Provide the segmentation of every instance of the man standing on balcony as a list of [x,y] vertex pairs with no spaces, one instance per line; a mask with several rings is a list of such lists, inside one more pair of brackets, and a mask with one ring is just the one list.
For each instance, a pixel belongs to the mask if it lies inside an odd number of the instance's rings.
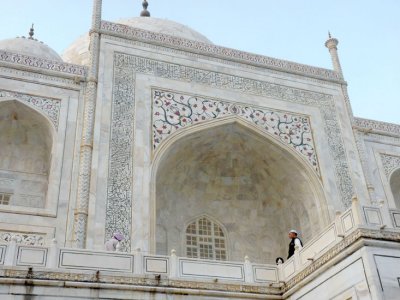
[[298,234],[297,231],[292,229],[293,230],[290,230],[288,235],[291,240],[291,241],[289,244],[288,259],[292,256],[293,256],[295,252],[295,248],[298,247],[298,250],[302,249],[303,245],[301,240],[298,238]]

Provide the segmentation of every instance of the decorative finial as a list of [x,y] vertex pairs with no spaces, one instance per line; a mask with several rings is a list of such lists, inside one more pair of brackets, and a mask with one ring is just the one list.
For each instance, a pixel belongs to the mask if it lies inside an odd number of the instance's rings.
[[33,38],[34,32],[34,28],[33,27],[34,25],[33,22],[29,32],[29,39],[33,39],[31,40],[35,39]]
[[142,17],[150,17],[150,13],[147,9],[148,5],[148,2],[145,0],[142,3],[143,9],[140,15]]
[[325,45],[328,49],[335,48],[336,48],[339,42],[336,38],[332,37],[331,33],[330,32],[329,30],[328,33],[328,39],[325,43]]

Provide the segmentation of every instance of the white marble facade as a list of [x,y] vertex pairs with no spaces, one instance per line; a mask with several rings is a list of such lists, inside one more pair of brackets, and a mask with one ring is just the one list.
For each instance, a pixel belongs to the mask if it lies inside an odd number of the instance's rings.
[[[43,246],[56,238],[60,247],[75,247],[101,251],[105,242],[116,230],[128,237],[122,244],[122,251],[130,253],[136,249],[148,254],[169,255],[173,249],[179,257],[194,255],[188,249],[188,226],[203,217],[211,221],[214,235],[218,228],[223,238],[224,260],[242,261],[246,255],[255,263],[272,263],[277,256],[286,257],[287,245],[286,232],[293,227],[299,230],[304,242],[315,241],[337,215],[352,206],[351,198],[355,195],[366,209],[364,219],[372,224],[374,209],[384,207],[387,211],[377,224],[399,224],[400,196],[400,125],[356,118],[352,114],[341,70],[327,70],[217,46],[198,33],[174,22],[151,18],[133,18],[115,23],[98,19],[91,36],[84,35],[71,45],[61,58],[49,47],[34,40],[20,38],[0,42],[0,243],[10,242],[11,236],[17,236],[20,244]],[[335,267],[343,278],[354,278],[354,274],[365,275],[361,257],[387,251],[363,248]],[[377,296],[365,296],[368,277],[350,282],[344,296],[331,294],[330,299],[381,299]],[[298,299],[309,293],[308,299],[326,287],[322,284],[316,288],[308,286],[289,295],[287,299]],[[375,262],[378,267],[395,264],[383,256]],[[88,52],[89,42],[93,47],[93,53]],[[98,77],[92,80],[93,69]]]

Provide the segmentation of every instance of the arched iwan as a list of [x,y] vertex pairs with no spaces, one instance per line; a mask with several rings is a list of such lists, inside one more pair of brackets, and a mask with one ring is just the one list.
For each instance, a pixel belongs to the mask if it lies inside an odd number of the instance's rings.
[[0,181],[6,178],[8,185],[0,184],[0,192],[9,195],[10,200],[8,205],[41,208],[45,208],[48,188],[49,175],[51,172],[51,158],[54,150],[55,128],[49,119],[39,112],[23,102],[18,100],[8,100],[0,102],[0,142],[2,150],[0,154]]
[[168,228],[167,239],[172,241],[166,250],[176,249],[179,255],[186,255],[181,241],[186,220],[201,214],[212,214],[225,227],[232,242],[229,246],[230,259],[240,260],[247,254],[255,261],[273,260],[277,256],[284,256],[287,246],[287,231],[292,228],[298,229],[306,240],[310,239],[320,231],[329,221],[328,207],[320,180],[310,164],[294,150],[256,126],[237,116],[229,116],[224,118],[214,119],[178,130],[161,144],[155,152],[152,168],[151,193],[151,250],[157,253],[156,228]]

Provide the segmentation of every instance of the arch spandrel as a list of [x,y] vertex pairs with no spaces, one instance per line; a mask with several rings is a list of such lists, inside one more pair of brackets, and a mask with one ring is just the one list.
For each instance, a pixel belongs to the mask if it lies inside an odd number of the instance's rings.
[[60,100],[56,99],[30,95],[12,91],[0,90],[0,103],[10,101],[17,101],[22,104],[27,106],[38,113],[42,115],[51,125],[54,132],[58,130],[60,114],[61,102]]
[[236,117],[245,121],[253,125],[284,145],[293,150],[306,160],[315,172],[320,176],[320,170],[313,138],[310,120],[308,116],[258,107],[197,96],[186,95],[176,92],[155,89],[152,91],[153,103],[152,121],[153,131],[153,150],[157,150],[162,143],[171,136],[182,129],[214,120],[232,117]]

